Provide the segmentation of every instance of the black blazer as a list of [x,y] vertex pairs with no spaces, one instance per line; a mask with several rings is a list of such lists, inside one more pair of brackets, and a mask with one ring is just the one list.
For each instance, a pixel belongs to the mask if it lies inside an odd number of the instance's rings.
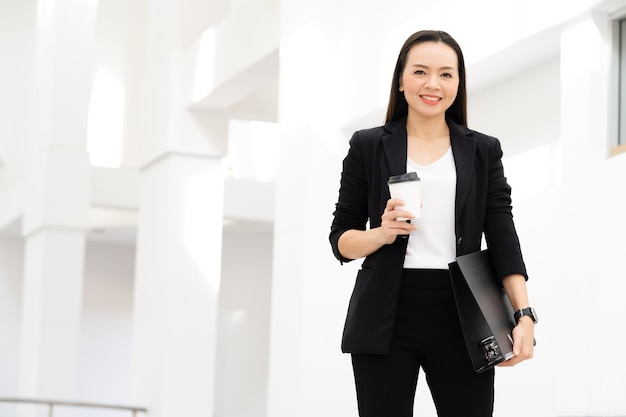
[[[500,279],[507,275],[517,273],[527,276],[518,238],[513,221],[510,196],[511,190],[503,173],[501,145],[497,139],[471,130],[448,120],[452,150],[457,174],[455,213],[456,252],[458,256],[480,250],[483,232],[490,251],[495,271]],[[334,254],[342,263],[351,261],[341,255],[338,249],[338,240],[342,233],[351,229],[365,230],[368,220],[371,228],[380,226],[382,213],[390,196],[387,181],[390,176],[406,173],[407,151],[406,119],[389,122],[384,126],[355,132],[350,141],[350,148],[344,161],[338,200],[329,237]],[[357,275],[355,286],[350,301],[342,341],[342,351],[353,353],[386,353],[389,349],[394,326],[399,289],[408,239],[397,239],[394,243],[382,247],[377,251],[366,257]]]

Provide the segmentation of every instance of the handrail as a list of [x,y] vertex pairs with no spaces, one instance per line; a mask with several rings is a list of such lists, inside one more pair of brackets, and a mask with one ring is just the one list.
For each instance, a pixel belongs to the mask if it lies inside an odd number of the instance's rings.
[[24,398],[0,398],[0,402],[15,403],[22,403],[38,405],[48,405],[48,416],[53,417],[53,408],[56,406],[79,407],[84,408],[90,408],[109,409],[132,412],[132,417],[136,417],[138,412],[147,413],[147,408],[134,406],[117,405],[97,403],[73,401],[51,400]]

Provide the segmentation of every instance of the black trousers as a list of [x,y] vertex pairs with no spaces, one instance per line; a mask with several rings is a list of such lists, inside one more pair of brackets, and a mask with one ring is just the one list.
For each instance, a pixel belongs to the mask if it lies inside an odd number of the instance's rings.
[[413,417],[413,407],[419,371],[423,369],[439,417],[491,417],[493,412],[494,390],[494,369],[479,374],[474,371],[465,346],[449,277],[447,270],[404,270],[392,347],[388,355],[352,354],[352,359],[360,417]]

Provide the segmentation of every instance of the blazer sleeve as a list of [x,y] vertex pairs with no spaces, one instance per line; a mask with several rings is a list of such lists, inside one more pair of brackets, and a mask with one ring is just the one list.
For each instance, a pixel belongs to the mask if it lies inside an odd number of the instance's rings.
[[495,138],[489,152],[486,211],[484,229],[485,237],[491,256],[492,264],[497,275],[500,279],[511,274],[521,274],[528,280],[526,268],[523,259],[519,239],[514,224],[512,211],[511,188],[505,176],[502,161],[503,152],[499,141]]
[[359,132],[355,132],[352,137],[349,143],[349,149],[347,155],[343,161],[343,169],[341,175],[338,201],[335,207],[334,216],[329,237],[334,256],[341,262],[348,262],[352,260],[344,257],[339,251],[338,244],[339,238],[345,231],[353,229],[365,231],[368,219],[368,178],[365,167],[364,158],[364,154],[359,136]]

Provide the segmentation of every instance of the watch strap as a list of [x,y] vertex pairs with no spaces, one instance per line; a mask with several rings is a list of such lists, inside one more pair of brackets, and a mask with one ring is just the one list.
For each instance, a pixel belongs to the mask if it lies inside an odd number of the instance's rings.
[[520,318],[524,316],[528,316],[532,319],[534,323],[537,323],[537,318],[533,308],[531,307],[527,307],[516,311],[514,314],[514,319],[515,323],[519,322]]

